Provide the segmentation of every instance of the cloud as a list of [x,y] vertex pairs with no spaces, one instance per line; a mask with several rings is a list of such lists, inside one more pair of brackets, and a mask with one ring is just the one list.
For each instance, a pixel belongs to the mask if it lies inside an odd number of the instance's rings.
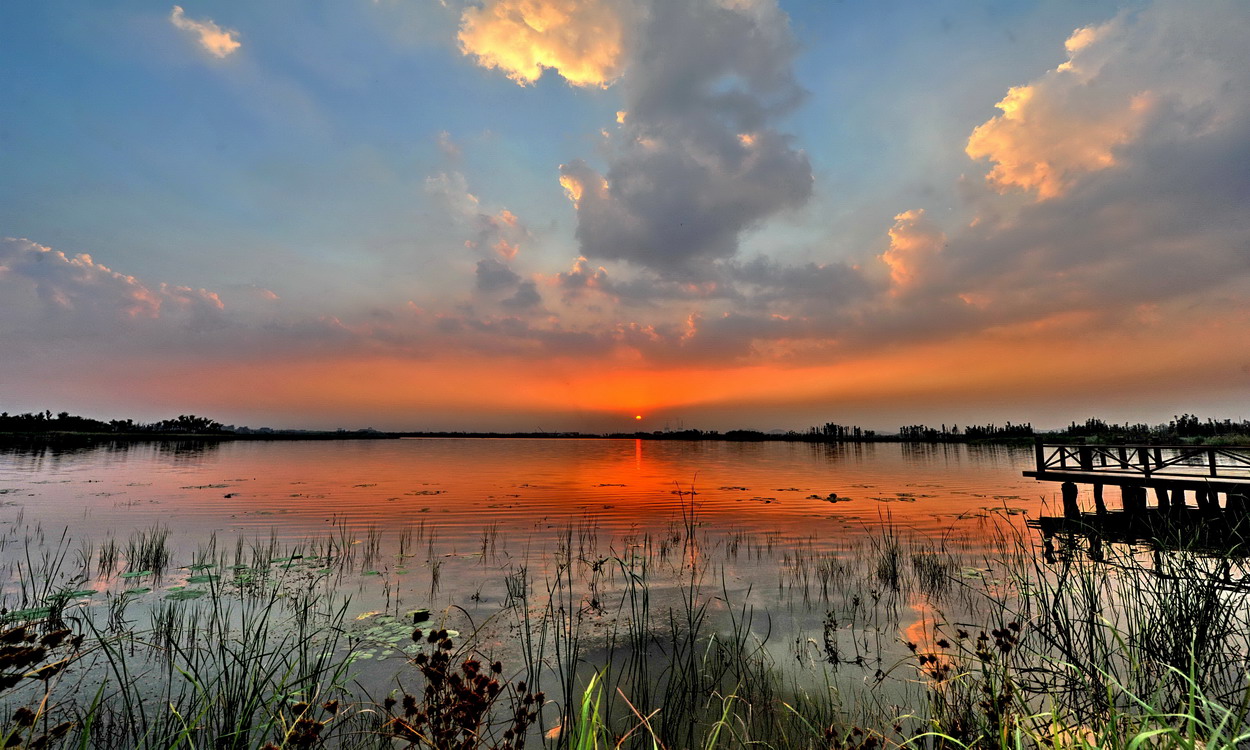
[[620,74],[626,23],[624,5],[606,0],[488,0],[480,6],[469,6],[464,10],[458,35],[463,54],[473,56],[483,67],[499,69],[522,86],[537,81],[547,69],[553,70],[571,84],[579,86],[606,86]]
[[542,299],[533,280],[519,283],[515,293],[501,303],[504,307],[516,310],[532,310],[541,306]]
[[[1250,16],[1227,3],[1193,4],[1163,0],[1130,14],[1076,31],[1068,38],[1066,62],[1013,90],[1031,92],[1015,111],[1022,119],[1010,123],[1006,113],[975,130],[972,142],[995,143],[997,162],[987,182],[962,186],[976,216],[963,226],[943,226],[932,216],[917,210],[900,213],[887,233],[891,242],[879,258],[891,271],[890,294],[866,301],[833,335],[861,353],[881,344],[909,344],[971,336],[994,337],[1009,331],[1024,335],[1038,325],[1053,332],[1053,321],[1080,321],[1067,335],[1119,339],[1150,329],[1177,331],[1224,317],[1229,285],[1250,285],[1250,220],[1244,210],[1250,187],[1250,90],[1244,85],[1250,64],[1240,40],[1250,33]],[[1140,310],[1165,305],[1183,321],[1157,325],[1141,317]],[[1026,190],[1038,200],[1022,202],[1004,189]],[[1182,346],[1159,338],[1158,347]]]
[[495,211],[484,210],[478,197],[469,191],[466,178],[459,172],[445,172],[426,179],[426,192],[441,202],[453,220],[469,230],[471,236],[463,242],[466,248],[494,254],[504,260],[512,260],[517,256],[523,244],[532,238],[527,226],[513,213],[505,207]]
[[555,284],[562,292],[566,301],[579,298],[591,291],[598,291],[607,294],[613,294],[613,288],[606,270],[602,266],[592,269],[586,258],[578,257],[569,271],[556,273],[554,277]]
[[237,31],[222,28],[210,19],[196,20],[185,16],[183,7],[175,5],[169,17],[170,21],[176,28],[193,33],[198,36],[198,40],[202,47],[212,55],[220,59],[224,59],[239,49],[242,45],[237,39]]
[[811,193],[812,175],[808,157],[775,127],[779,118],[792,110],[804,97],[791,69],[798,46],[789,31],[788,20],[773,0],[693,0],[677,3],[655,0],[492,0],[464,9],[459,37],[464,51],[485,67],[497,68],[520,83],[531,83],[549,68],[576,85],[608,86],[618,81],[626,106],[616,114],[617,130],[606,132],[607,170],[602,173],[582,159],[571,159],[559,169],[559,179],[577,210],[580,253],[591,260],[615,260],[690,278],[708,278],[711,264],[735,255],[741,234],[782,211],[803,205]]
[[1191,134],[1216,124],[1212,114],[1227,107],[1226,96],[1245,96],[1236,80],[1245,60],[1235,46],[1235,35],[1246,30],[1245,8],[1225,2],[1205,4],[1189,13],[1185,5],[1164,1],[1135,13],[1123,13],[1108,22],[1075,30],[1066,41],[1067,60],[1033,82],[1012,88],[996,106],[1003,112],[974,129],[965,147],[968,156],[993,163],[986,180],[998,190],[1022,189],[1033,192],[1039,200],[1052,199],[1070,191],[1083,177],[1119,166],[1133,154],[1132,144],[1151,135],[1148,130],[1171,119],[1172,135]]
[[462,150],[459,144],[456,142],[448,131],[444,130],[439,132],[436,141],[438,148],[448,159],[457,160],[462,156]]
[[489,292],[512,288],[521,282],[521,277],[513,271],[504,263],[497,259],[489,258],[478,261],[475,272],[477,290]]
[[945,235],[924,217],[925,211],[921,209],[902,212],[895,217],[895,223],[888,232],[890,244],[887,250],[879,257],[889,267],[891,278],[897,290],[916,285],[926,274],[945,243]]
[[70,255],[24,239],[4,238],[0,240],[0,299],[4,300],[1,329],[6,336],[36,342],[65,337],[73,338],[97,335],[115,335],[132,330],[202,330],[221,326],[224,304],[215,292],[165,283],[149,284],[99,263],[87,254]]
[[787,17],[771,2],[739,3],[693,0],[681,3],[655,2],[647,6],[621,82],[627,113],[607,144],[607,170],[602,174],[580,159],[572,160],[560,168],[560,180],[578,212],[577,239],[586,258],[627,261],[637,266],[690,278],[709,278],[712,263],[735,256],[741,234],[780,212],[803,205],[811,193],[812,175],[807,155],[793,146],[791,138],[775,130],[774,122],[800,102],[804,94],[793,77],[792,62],[798,47],[789,32]]

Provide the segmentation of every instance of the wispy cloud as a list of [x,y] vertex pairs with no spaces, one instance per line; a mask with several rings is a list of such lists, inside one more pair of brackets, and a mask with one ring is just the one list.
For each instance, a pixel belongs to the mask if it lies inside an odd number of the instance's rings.
[[182,7],[175,5],[170,15],[170,22],[178,29],[192,33],[196,35],[200,44],[207,52],[215,57],[223,59],[235,52],[242,46],[237,38],[238,32],[230,29],[224,29],[210,19],[197,20],[187,17]]

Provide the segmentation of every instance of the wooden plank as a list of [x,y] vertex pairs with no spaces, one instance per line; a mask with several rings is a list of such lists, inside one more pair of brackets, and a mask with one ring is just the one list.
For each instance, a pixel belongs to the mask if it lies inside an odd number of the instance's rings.
[[1250,493],[1250,477],[1221,477],[1213,479],[1204,475],[1161,475],[1155,474],[1148,477],[1140,473],[1101,471],[1084,472],[1076,470],[1064,471],[1051,469],[1043,471],[1024,471],[1021,475],[1042,481],[1071,482],[1090,484],[1103,484],[1116,486],[1139,485],[1150,487],[1182,488],[1191,490],[1201,487],[1212,487],[1222,492]]

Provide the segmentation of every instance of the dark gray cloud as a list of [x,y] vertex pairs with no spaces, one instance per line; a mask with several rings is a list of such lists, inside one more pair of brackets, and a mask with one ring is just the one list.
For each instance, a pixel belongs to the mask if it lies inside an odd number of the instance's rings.
[[518,285],[516,292],[510,297],[502,301],[502,305],[506,308],[514,310],[532,310],[541,306],[542,300],[534,281],[524,281]]
[[476,279],[476,288],[481,291],[488,292],[493,292],[505,289],[511,289],[521,282],[521,277],[509,268],[507,264],[495,258],[488,258],[479,261],[476,265],[475,275]]

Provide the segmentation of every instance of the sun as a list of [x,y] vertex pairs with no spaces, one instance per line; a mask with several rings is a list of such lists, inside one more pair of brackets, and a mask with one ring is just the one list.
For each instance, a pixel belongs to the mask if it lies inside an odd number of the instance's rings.
[[637,420],[641,420],[643,419],[642,415],[635,415],[634,419]]

